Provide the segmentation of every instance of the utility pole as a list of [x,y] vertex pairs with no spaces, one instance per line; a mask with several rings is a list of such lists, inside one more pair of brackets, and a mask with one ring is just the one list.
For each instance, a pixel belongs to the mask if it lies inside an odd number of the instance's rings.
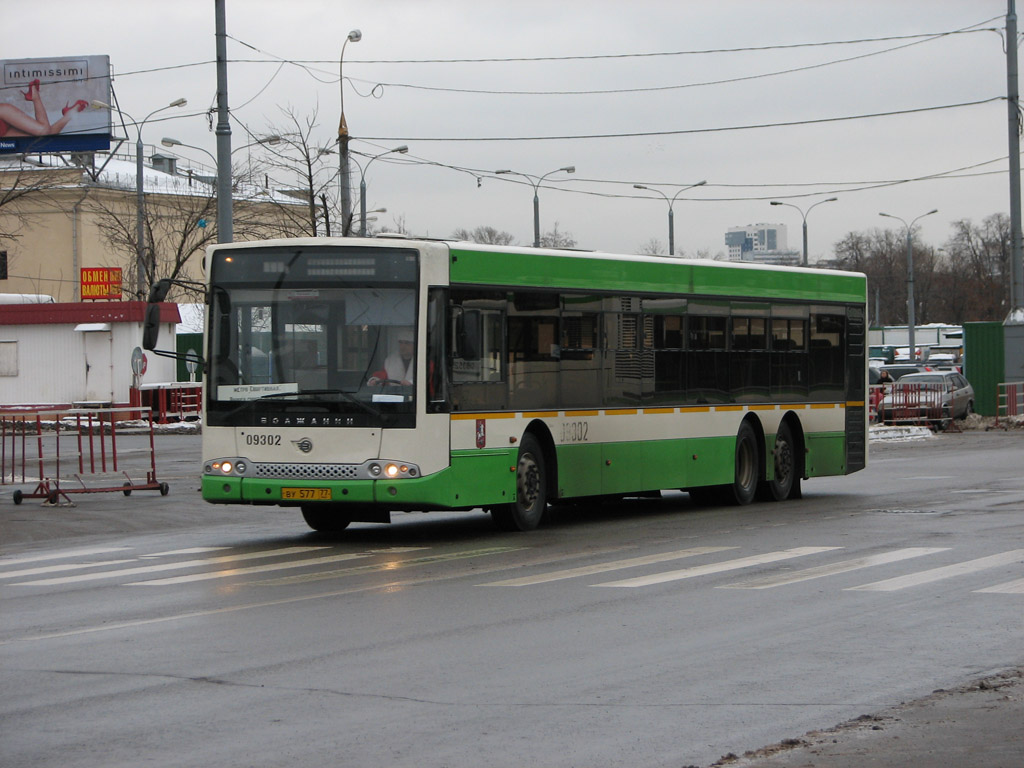
[[1010,209],[1012,248],[1011,254],[1012,266],[1011,315],[1017,310],[1024,310],[1024,268],[1022,268],[1022,238],[1020,172],[1020,126],[1017,48],[1017,19],[1015,11],[1015,0],[1008,0],[1008,8],[1006,26],[1008,101],[1009,172],[1010,184]]
[[233,243],[233,210],[231,172],[231,131],[229,119],[227,84],[226,25],[225,0],[215,0],[216,26],[216,55],[218,121],[216,126],[217,148],[217,234],[219,243]]

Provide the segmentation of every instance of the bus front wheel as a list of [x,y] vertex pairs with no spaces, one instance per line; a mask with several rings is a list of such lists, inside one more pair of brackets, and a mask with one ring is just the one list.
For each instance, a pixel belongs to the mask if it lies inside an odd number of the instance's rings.
[[542,449],[537,439],[531,434],[525,434],[520,445],[516,470],[516,500],[512,503],[495,506],[491,511],[494,522],[500,529],[510,531],[527,531],[535,529],[539,524],[546,508],[546,472]]
[[329,504],[319,505],[302,505],[301,509],[304,520],[312,530],[320,532],[339,532],[345,530],[349,525],[351,521],[350,517],[337,507]]
[[725,495],[727,500],[737,505],[747,505],[754,499],[757,490],[759,477],[760,457],[756,433],[749,423],[744,421],[741,425],[736,438],[734,482],[730,485],[725,486]]

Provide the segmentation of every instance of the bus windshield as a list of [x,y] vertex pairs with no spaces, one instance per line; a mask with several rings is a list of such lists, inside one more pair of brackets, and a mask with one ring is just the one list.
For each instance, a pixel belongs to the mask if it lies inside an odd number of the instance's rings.
[[328,247],[284,248],[278,249],[234,249],[215,252],[211,269],[211,294],[209,345],[210,379],[207,396],[207,415],[211,425],[413,426],[415,410],[415,332],[417,259],[415,251],[374,249],[342,250]]

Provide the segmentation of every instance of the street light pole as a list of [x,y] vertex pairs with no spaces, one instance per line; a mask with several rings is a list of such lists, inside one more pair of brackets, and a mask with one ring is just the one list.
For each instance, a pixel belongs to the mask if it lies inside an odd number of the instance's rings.
[[664,197],[669,207],[668,216],[669,238],[668,255],[671,257],[675,255],[674,242],[674,203],[680,194],[684,191],[707,184],[706,180],[679,189],[670,200],[665,192],[644,185],[634,184],[634,188],[642,190],[652,191],[656,192]]
[[147,287],[145,264],[145,239],[144,216],[145,205],[144,188],[144,174],[142,129],[146,122],[156,114],[170,108],[184,106],[188,101],[184,98],[180,98],[151,112],[141,121],[137,121],[128,113],[101,101],[92,101],[92,108],[114,110],[127,117],[135,123],[137,131],[136,154],[136,268],[137,272],[136,287],[137,299],[145,300],[147,293]]
[[558,172],[575,173],[575,166],[565,166],[544,174],[535,181],[529,175],[506,169],[494,171],[498,174],[517,175],[527,179],[534,189],[533,207],[534,213],[534,247],[539,249],[540,245],[539,193],[539,187],[545,178]]
[[913,226],[919,219],[938,212],[938,209],[934,209],[913,219],[909,224],[902,218],[885,213],[878,213],[883,217],[892,218],[902,222],[906,230],[907,280],[907,305],[909,354],[912,362],[917,359],[915,341],[916,322],[914,300],[914,283],[912,249],[912,232]]
[[770,201],[770,205],[775,206],[782,206],[793,207],[801,213],[802,219],[802,243],[803,247],[802,258],[802,266],[809,266],[808,255],[808,241],[807,216],[813,208],[824,203],[833,202],[839,199],[834,197],[820,201],[810,206],[805,212],[795,205],[778,201]]
[[352,214],[351,205],[351,192],[349,158],[349,151],[348,147],[350,138],[344,112],[344,95],[343,62],[344,52],[348,42],[359,42],[362,36],[360,29],[353,29],[348,34],[342,46],[339,58],[339,83],[341,112],[338,133],[340,171],[339,176],[339,196],[341,205],[342,225],[342,235],[347,236],[350,231]]
[[360,214],[361,218],[360,229],[360,236],[365,237],[366,233],[367,214],[366,207],[366,186],[365,177],[371,163],[378,158],[393,153],[406,153],[410,150],[406,144],[398,147],[391,149],[374,156],[370,157],[365,166],[360,166]]

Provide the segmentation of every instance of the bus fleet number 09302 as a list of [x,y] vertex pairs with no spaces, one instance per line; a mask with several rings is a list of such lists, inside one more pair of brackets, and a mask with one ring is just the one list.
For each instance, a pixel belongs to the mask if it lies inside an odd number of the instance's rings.
[[588,441],[589,425],[588,421],[575,421],[573,422],[564,422],[561,426],[561,438],[560,442],[564,443],[573,442],[584,442]]
[[246,445],[255,446],[277,446],[281,445],[281,438],[279,435],[265,434],[246,434],[245,439]]

